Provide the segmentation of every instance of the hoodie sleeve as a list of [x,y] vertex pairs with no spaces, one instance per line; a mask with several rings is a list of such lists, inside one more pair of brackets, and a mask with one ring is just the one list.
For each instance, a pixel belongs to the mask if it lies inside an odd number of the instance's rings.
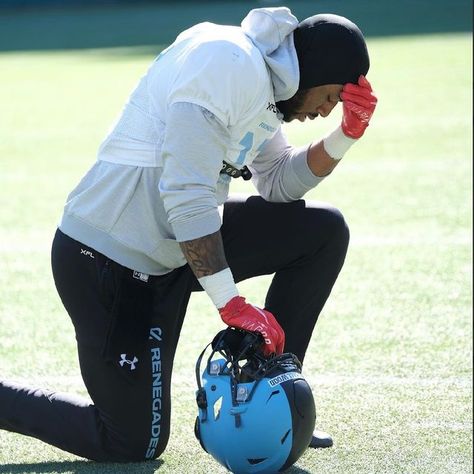
[[197,105],[188,103],[175,103],[170,107],[162,151],[163,163],[163,170],[159,185],[159,189],[170,224],[178,242],[199,238],[218,231],[222,225],[218,210],[217,188],[224,185],[219,183],[219,175],[228,140],[226,128],[211,112]]
[[273,139],[269,141],[250,166],[253,173],[253,182],[261,196],[269,202],[291,202],[299,199],[307,192],[319,184],[325,178],[315,176],[310,169],[307,162],[307,154],[309,145],[297,148],[289,144],[280,127]]

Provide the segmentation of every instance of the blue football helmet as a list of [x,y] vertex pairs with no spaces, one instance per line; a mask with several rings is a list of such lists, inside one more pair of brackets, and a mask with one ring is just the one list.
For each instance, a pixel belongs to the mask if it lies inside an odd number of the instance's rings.
[[311,389],[301,373],[301,364],[295,355],[287,353],[269,358],[263,356],[261,350],[263,339],[259,334],[229,328],[217,334],[211,344],[212,350],[201,378],[201,363],[208,346],[202,352],[196,364],[196,375],[198,387],[196,398],[199,410],[195,426],[195,433],[205,451],[212,455],[217,461],[232,472],[237,474],[260,473],[275,473],[290,467],[304,453],[310,442],[316,419],[315,404]]

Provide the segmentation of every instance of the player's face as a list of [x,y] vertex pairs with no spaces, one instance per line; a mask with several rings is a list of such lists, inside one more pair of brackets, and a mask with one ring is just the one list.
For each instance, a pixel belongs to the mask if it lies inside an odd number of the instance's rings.
[[328,84],[330,85],[317,86],[297,94],[292,98],[287,101],[277,103],[277,106],[284,116],[284,121],[289,122],[295,119],[304,122],[308,117],[311,121],[318,116],[327,117],[338,103],[341,101],[340,96],[343,86],[338,84]]

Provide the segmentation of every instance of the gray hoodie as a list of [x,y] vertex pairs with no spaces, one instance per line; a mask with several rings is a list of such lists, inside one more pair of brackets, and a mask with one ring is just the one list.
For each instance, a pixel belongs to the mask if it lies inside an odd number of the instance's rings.
[[238,27],[201,23],[181,33],[173,44],[158,56],[133,91],[118,120],[100,147],[97,160],[68,198],[59,228],[67,235],[95,249],[128,268],[147,274],[160,275],[187,263],[177,242],[195,239],[218,231],[221,225],[220,211],[229,193],[230,176],[220,174],[223,160],[239,168],[247,165],[253,171],[253,181],[259,193],[269,201],[286,202],[298,199],[322,180],[311,173],[306,160],[307,147],[296,149],[289,144],[281,131],[281,121],[274,101],[289,99],[296,92],[299,80],[298,64],[292,34],[298,22],[287,8],[253,9]]

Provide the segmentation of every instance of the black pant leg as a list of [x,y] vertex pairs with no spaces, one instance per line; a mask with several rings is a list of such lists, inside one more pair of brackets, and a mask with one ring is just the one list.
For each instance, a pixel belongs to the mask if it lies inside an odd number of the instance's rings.
[[81,372],[93,404],[66,395],[28,389],[4,382],[0,386],[0,428],[18,432],[35,437],[72,453],[98,461],[136,461],[155,458],[164,450],[169,437],[171,373],[176,346],[194,278],[188,266],[182,267],[163,277],[141,277],[59,232],[54,241],[52,259],[54,276],[58,291],[75,327]]
[[259,197],[229,200],[225,205],[222,232],[226,256],[235,279],[239,281],[260,275],[275,274],[265,299],[265,307],[273,313],[285,331],[286,337],[285,351],[294,353],[303,361],[316,322],[343,265],[349,240],[349,233],[347,225],[341,213],[336,209],[326,204],[301,200],[289,203],[270,203]]
[[[69,452],[75,453],[84,457],[93,458],[93,451],[88,449],[80,440],[89,437],[90,446],[100,445],[100,438],[99,421],[96,415],[96,408],[87,400],[76,396],[18,384],[13,382],[0,380],[0,429],[11,431],[37,438]],[[80,453],[76,448],[77,444],[81,445]],[[82,420],[78,424],[77,420]]]

